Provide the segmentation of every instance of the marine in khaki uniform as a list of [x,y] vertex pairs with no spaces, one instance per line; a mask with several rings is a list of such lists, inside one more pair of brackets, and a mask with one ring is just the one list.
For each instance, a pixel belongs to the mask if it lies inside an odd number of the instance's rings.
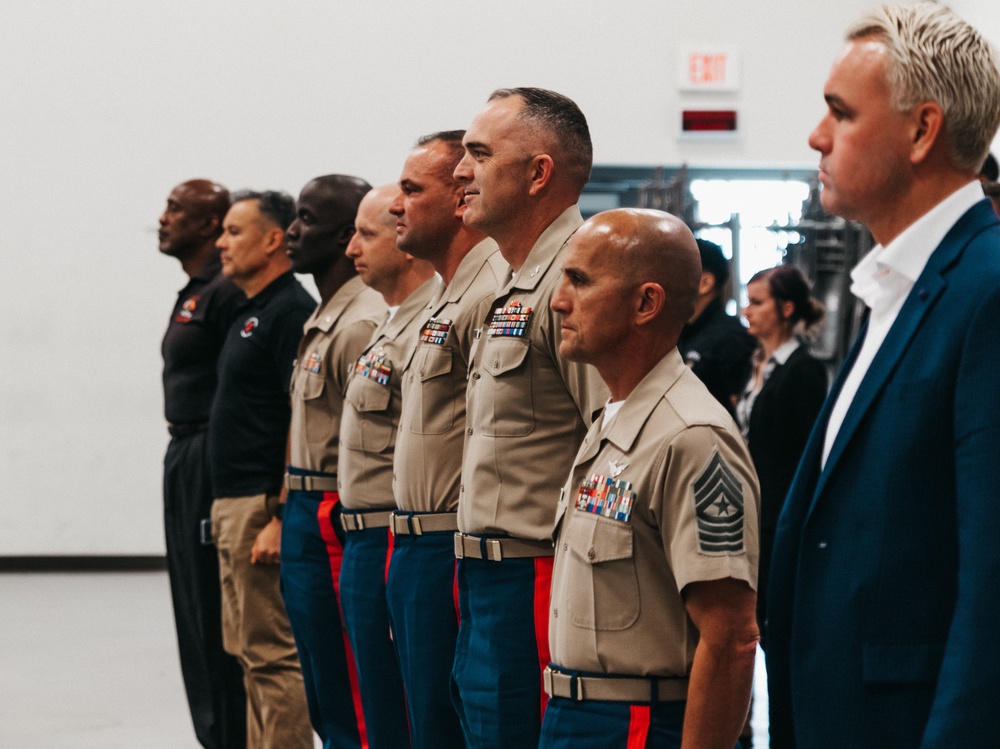
[[470,367],[467,420],[455,551],[459,561],[460,628],[453,674],[458,687],[458,709],[468,744],[478,747],[536,747],[545,700],[540,673],[548,661],[547,617],[552,558],[551,536],[559,487],[593,415],[606,400],[607,392],[593,368],[565,360],[558,353],[561,330],[547,303],[559,279],[560,259],[566,241],[583,221],[576,203],[591,170],[592,149],[585,117],[574,102],[559,94],[541,89],[506,89],[495,92],[464,135],[465,154],[454,174],[465,186],[465,223],[495,239],[510,268],[476,337]]
[[551,697],[542,730],[541,747],[697,747],[701,749],[733,749],[749,706],[756,643],[755,592],[757,575],[759,490],[751,460],[733,420],[684,363],[675,344],[693,305],[701,266],[694,238],[681,221],[660,211],[614,210],[591,218],[575,235],[563,260],[563,280],[551,303],[562,319],[561,352],[570,360],[593,363],[610,388],[611,400],[584,440],[560,497],[550,619],[551,668],[545,674],[546,689]]
[[462,730],[451,699],[450,676],[458,628],[454,548],[466,410],[467,373],[475,332],[486,315],[507,266],[494,242],[462,222],[465,209],[462,186],[453,177],[453,170],[463,155],[462,130],[431,134],[421,138],[405,162],[400,179],[400,191],[389,210],[396,216],[397,248],[430,262],[441,277],[443,285],[423,313],[419,342],[402,376],[402,408],[394,458],[393,484],[397,510],[393,518],[394,546],[386,587],[390,615],[406,693],[413,748],[432,749],[463,746]]
[[356,675],[344,638],[337,593],[343,548],[339,535],[339,501],[336,473],[339,450],[339,428],[345,393],[354,365],[387,310],[382,296],[362,283],[345,251],[354,231],[355,216],[361,199],[372,187],[362,179],[341,175],[329,175],[313,179],[303,188],[296,205],[296,217],[287,231],[288,254],[295,272],[312,274],[322,300],[305,324],[291,383],[291,424],[288,437],[289,467],[285,478],[287,493],[281,536],[281,576],[283,596],[301,660],[311,721],[325,747],[361,747],[365,729],[355,709]]
[[369,747],[373,749],[395,749],[410,746],[403,686],[390,630],[385,593],[386,567],[389,554],[389,519],[395,507],[392,489],[392,464],[401,407],[401,374],[413,354],[426,306],[440,284],[431,265],[396,249],[395,218],[387,211],[399,188],[393,185],[372,190],[362,201],[356,218],[356,231],[346,251],[364,282],[382,295],[390,310],[357,360],[346,393],[340,431],[338,482],[342,507],[341,522],[346,534],[340,580],[340,589],[344,623],[358,669],[360,695]]

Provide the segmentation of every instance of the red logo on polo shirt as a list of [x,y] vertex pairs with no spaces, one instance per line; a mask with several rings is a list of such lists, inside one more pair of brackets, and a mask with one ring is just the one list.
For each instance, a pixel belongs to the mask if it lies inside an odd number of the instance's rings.
[[249,338],[253,333],[254,329],[258,326],[259,322],[258,317],[250,317],[244,324],[240,334],[243,338]]
[[200,298],[197,294],[186,299],[174,320],[179,323],[188,323],[192,318],[198,302]]

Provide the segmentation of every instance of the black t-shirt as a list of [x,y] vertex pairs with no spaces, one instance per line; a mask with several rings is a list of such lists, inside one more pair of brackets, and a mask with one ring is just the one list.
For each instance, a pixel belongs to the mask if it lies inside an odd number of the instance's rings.
[[173,424],[199,424],[208,422],[217,383],[217,360],[227,333],[245,299],[243,292],[221,273],[221,262],[216,252],[199,273],[192,277],[179,293],[162,343],[165,420]]
[[286,442],[290,419],[289,387],[293,364],[305,322],[317,304],[291,273],[287,272],[245,303],[229,330],[218,363],[218,394],[212,407],[209,431],[209,456],[215,497],[245,496],[279,490],[284,472]]
[[706,307],[695,321],[685,326],[678,341],[678,348],[685,361],[713,395],[730,413],[734,414],[733,397],[741,394],[750,376],[752,355],[757,343],[737,319],[726,314],[721,300],[715,299]]

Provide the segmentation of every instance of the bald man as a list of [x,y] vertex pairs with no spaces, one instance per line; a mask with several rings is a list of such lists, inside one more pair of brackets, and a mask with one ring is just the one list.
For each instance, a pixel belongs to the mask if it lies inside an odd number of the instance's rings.
[[339,533],[339,500],[336,471],[339,452],[339,427],[347,385],[355,364],[377,325],[385,318],[386,307],[381,295],[363,284],[345,250],[354,233],[355,218],[361,199],[372,188],[365,180],[345,175],[324,175],[309,182],[302,190],[296,205],[296,215],[285,235],[293,272],[312,274],[322,300],[306,323],[291,382],[291,423],[288,440],[288,470],[285,480],[287,496],[283,517],[281,541],[281,588],[301,662],[311,722],[325,749],[361,748],[364,729],[355,710],[356,683],[343,632],[337,590],[343,551]]
[[162,343],[164,403],[171,439],[164,462],[164,524],[168,567],[182,674],[196,736],[205,749],[242,749],[245,745],[245,696],[239,663],[224,651],[222,641],[218,558],[212,546],[201,542],[200,525],[209,518],[213,494],[206,452],[206,429],[216,388],[216,364],[225,335],[245,296],[221,271],[221,262],[215,244],[231,200],[227,189],[206,179],[192,179],[173,188],[159,220],[159,252],[178,260],[189,280],[179,293]]
[[389,524],[395,505],[392,486],[393,460],[401,408],[401,375],[415,348],[426,308],[439,285],[431,264],[396,249],[396,218],[388,210],[400,188],[392,185],[374,189],[361,201],[355,224],[357,229],[346,250],[363,282],[382,295],[390,310],[354,365],[354,372],[347,389],[341,422],[338,478],[342,525],[345,535],[340,587],[344,624],[358,668],[360,695],[370,749],[401,749],[409,745],[404,688],[390,631],[385,586],[389,548]]
[[702,269],[694,236],[680,220],[663,212],[626,209],[599,214],[585,223],[571,240],[562,264],[562,280],[550,303],[561,319],[560,353],[571,361],[592,363],[610,390],[610,401],[583,441],[560,497],[550,615],[551,665],[544,680],[550,700],[542,728],[541,747],[648,747],[733,749],[748,710],[758,632],[755,617],[758,546],[759,489],[750,457],[732,418],[684,363],[676,347],[679,335],[694,306]]

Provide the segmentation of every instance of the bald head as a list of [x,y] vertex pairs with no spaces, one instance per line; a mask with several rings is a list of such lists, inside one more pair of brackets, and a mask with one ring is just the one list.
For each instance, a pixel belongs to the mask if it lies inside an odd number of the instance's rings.
[[676,344],[681,329],[692,312],[701,274],[700,257],[694,237],[682,221],[664,212],[635,209],[621,209],[598,214],[583,224],[570,240],[563,262],[563,278],[551,302],[552,309],[561,315],[560,354],[568,359],[594,364],[613,392],[626,393]]
[[410,257],[396,248],[396,218],[389,211],[389,206],[400,189],[394,184],[376,188],[367,193],[361,201],[355,222],[356,230],[346,250],[347,257],[353,260],[358,273],[366,284],[390,299],[393,295],[401,275],[405,273]]
[[294,219],[286,232],[286,246],[295,272],[322,275],[335,263],[342,258],[353,233],[356,214],[362,199],[372,188],[364,179],[346,175],[325,175],[311,180],[302,190],[296,203]]
[[614,257],[613,270],[623,281],[634,286],[650,283],[658,284],[666,294],[660,323],[679,332],[692,314],[701,274],[701,261],[697,243],[689,228],[678,217],[659,211],[640,209],[618,209],[595,215],[583,225],[577,234],[585,232],[607,243],[607,252]]
[[230,194],[225,187],[206,179],[193,179],[176,186],[169,195],[166,208],[159,220],[160,228],[158,234],[160,252],[185,261],[204,253],[212,252],[216,240],[221,233],[222,221],[230,206]]

